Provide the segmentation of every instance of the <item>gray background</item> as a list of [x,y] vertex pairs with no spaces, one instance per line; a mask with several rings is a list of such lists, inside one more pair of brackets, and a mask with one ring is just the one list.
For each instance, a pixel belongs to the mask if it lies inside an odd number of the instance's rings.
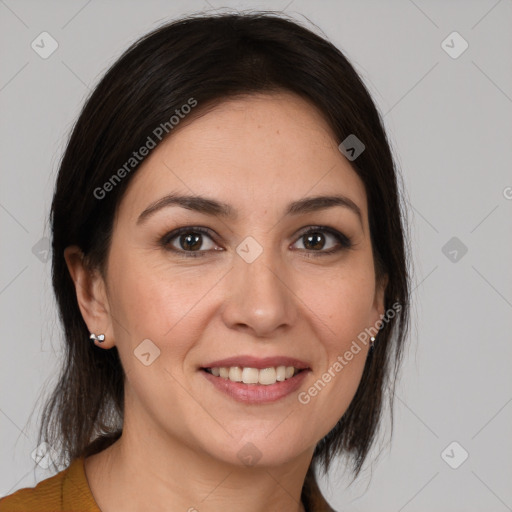
[[[389,427],[383,428],[381,439],[361,477],[351,486],[342,460],[320,484],[334,509],[350,511],[512,511],[512,404],[511,341],[512,319],[512,172],[512,1],[304,1],[233,2],[209,1],[30,1],[0,0],[0,141],[1,155],[0,218],[1,240],[0,291],[0,335],[2,342],[0,416],[0,496],[31,485],[53,474],[33,462],[40,403],[55,381],[61,338],[50,283],[50,267],[45,250],[46,221],[56,170],[70,129],[89,90],[126,47],[144,33],[181,14],[221,8],[284,10],[300,20],[306,15],[347,55],[367,84],[382,114],[406,187],[414,262],[413,322],[405,363],[396,399],[394,433],[389,443]],[[48,59],[42,59],[30,46],[43,30],[49,32],[60,46]],[[451,58],[441,44],[455,30],[470,44],[458,58]],[[447,39],[452,53],[462,48],[460,41]],[[470,456],[456,470],[449,466],[461,463],[464,449]],[[454,440],[459,444],[444,451]]]

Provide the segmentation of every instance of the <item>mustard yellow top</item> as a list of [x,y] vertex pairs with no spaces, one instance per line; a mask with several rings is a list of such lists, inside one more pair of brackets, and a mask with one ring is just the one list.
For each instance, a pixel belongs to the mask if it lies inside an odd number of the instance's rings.
[[84,458],[77,458],[68,467],[55,475],[40,482],[35,487],[20,489],[4,498],[0,499],[0,512],[57,512],[61,511],[72,512],[101,512],[94,499],[87,481],[84,468]]
[[[87,481],[84,468],[84,456],[71,462],[70,466],[55,475],[40,482],[34,487],[20,489],[0,500],[0,512],[101,512],[94,499]],[[308,512],[335,512],[324,499],[316,483],[306,478],[305,485],[306,492],[302,499]]]

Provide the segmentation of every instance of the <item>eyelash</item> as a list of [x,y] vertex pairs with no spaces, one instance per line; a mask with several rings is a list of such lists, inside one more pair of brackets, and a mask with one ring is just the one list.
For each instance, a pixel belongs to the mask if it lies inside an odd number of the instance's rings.
[[[189,258],[203,257],[208,251],[185,251],[181,249],[177,249],[170,246],[171,241],[183,234],[198,233],[206,235],[213,240],[213,235],[212,231],[206,228],[190,226],[179,228],[163,236],[160,240],[160,245],[167,250],[180,255],[180,257]],[[297,240],[302,238],[311,233],[327,233],[333,236],[339,243],[339,245],[328,250],[321,250],[317,251],[304,249],[300,251],[306,251],[306,257],[319,257],[333,254],[345,249],[350,249],[353,245],[350,238],[334,229],[324,226],[313,226],[300,234]]]

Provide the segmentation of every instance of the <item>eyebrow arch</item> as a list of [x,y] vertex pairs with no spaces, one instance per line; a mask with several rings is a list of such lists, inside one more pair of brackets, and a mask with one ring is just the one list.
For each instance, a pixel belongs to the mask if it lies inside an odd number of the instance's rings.
[[[150,204],[139,216],[136,223],[140,224],[156,212],[161,209],[172,206],[177,206],[208,215],[236,220],[238,215],[235,209],[231,205],[216,200],[201,196],[193,195],[183,195],[171,193]],[[329,195],[327,196],[319,196],[309,197],[290,203],[285,211],[285,215],[292,215],[292,216],[324,210],[332,207],[339,206],[347,208],[357,215],[362,226],[363,223],[361,210],[351,199],[343,195]]]

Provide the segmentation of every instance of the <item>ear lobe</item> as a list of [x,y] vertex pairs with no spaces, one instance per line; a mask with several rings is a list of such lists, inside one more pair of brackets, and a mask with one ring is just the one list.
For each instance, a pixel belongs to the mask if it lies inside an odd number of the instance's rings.
[[[95,270],[91,270],[87,265],[83,253],[79,247],[75,245],[67,247],[64,251],[64,257],[71,277],[74,283],[77,300],[82,316],[88,328],[91,333],[105,333],[110,326],[108,300],[105,290],[105,283],[100,273]],[[107,345],[107,340],[112,336],[106,336],[106,343],[102,346]]]

